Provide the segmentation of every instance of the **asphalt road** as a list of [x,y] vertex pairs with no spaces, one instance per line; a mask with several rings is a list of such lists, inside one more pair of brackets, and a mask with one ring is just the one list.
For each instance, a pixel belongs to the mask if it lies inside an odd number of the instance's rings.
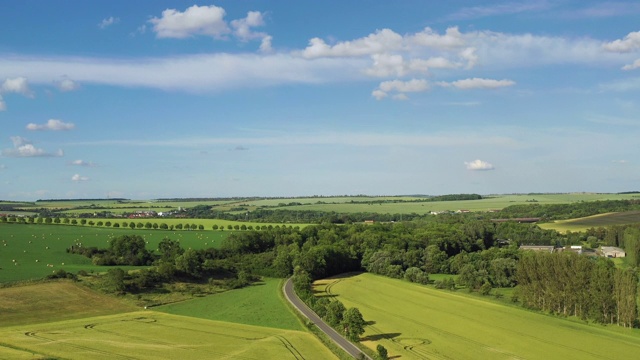
[[286,298],[295,308],[312,322],[334,342],[348,353],[355,358],[362,358],[372,360],[370,357],[363,353],[360,349],[350,342],[326,323],[314,312],[305,304],[300,299],[294,291],[292,280],[290,277],[285,283],[283,290]]

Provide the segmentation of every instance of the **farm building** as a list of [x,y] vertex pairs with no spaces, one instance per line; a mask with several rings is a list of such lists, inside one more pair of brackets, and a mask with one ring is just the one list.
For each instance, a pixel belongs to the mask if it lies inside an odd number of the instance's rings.
[[602,256],[606,257],[615,258],[625,257],[626,255],[625,251],[621,248],[615,247],[602,246],[600,250]]
[[552,253],[554,250],[554,246],[525,245],[521,245],[518,249],[522,250],[539,251]]

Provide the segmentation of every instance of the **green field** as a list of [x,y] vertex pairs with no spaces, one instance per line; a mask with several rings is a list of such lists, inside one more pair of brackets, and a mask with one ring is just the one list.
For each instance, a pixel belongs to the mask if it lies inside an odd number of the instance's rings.
[[[328,204],[314,204],[280,207],[274,209],[307,210],[346,213],[366,212],[400,214],[426,214],[432,211],[454,211],[461,210],[480,211],[499,210],[512,205],[518,205],[535,203],[540,204],[555,204],[602,200],[620,200],[637,198],[638,194],[580,194],[554,194],[532,195],[491,195],[479,200],[445,201],[423,202],[404,202],[375,204],[359,203],[351,203],[340,201],[331,204],[332,198],[320,199]],[[351,199],[358,201],[356,197]]]
[[23,280],[41,278],[60,268],[75,273],[80,270],[91,271],[106,271],[109,267],[96,266],[92,264],[90,259],[80,255],[68,254],[65,249],[80,241],[85,247],[95,246],[101,248],[108,248],[110,238],[128,234],[142,235],[148,243],[147,249],[156,249],[160,241],[166,237],[180,241],[182,247],[198,249],[213,247],[218,247],[231,231],[184,231],[138,230],[92,227],[55,225],[29,224],[0,224],[0,282]]
[[154,310],[180,315],[197,317],[207,319],[292,330],[303,330],[302,324],[285,304],[281,295],[282,280],[267,278],[262,282],[243,288],[178,303],[154,308]]
[[[541,204],[556,204],[586,201],[635,199],[640,198],[639,194],[585,193],[569,193],[565,194],[522,194],[500,195],[483,195],[484,199],[467,201],[447,201],[425,202],[426,197],[404,196],[350,196],[260,199],[235,199],[184,201],[130,200],[119,201],[113,200],[40,201],[31,203],[9,203],[27,211],[43,208],[51,210],[59,210],[67,214],[89,213],[107,211],[115,213],[132,212],[143,210],[168,211],[204,205],[211,206],[214,211],[230,211],[234,208],[242,207],[249,211],[261,209],[310,210],[324,212],[354,213],[359,212],[390,213],[409,214],[409,213],[426,214],[432,211],[454,211],[464,209],[474,211],[484,211],[501,209],[511,205],[536,203]],[[279,204],[298,203],[302,205],[279,206]],[[380,201],[389,201],[381,204],[373,203]]]
[[313,335],[303,332],[245,325],[181,316],[149,311],[137,312],[47,323],[0,328],[0,358],[17,359],[25,359],[34,358],[34,354],[44,357],[51,357],[69,359],[302,359],[330,359],[335,358]]
[[583,231],[590,228],[605,227],[615,225],[620,225],[640,223],[640,211],[628,211],[630,212],[610,213],[602,214],[586,217],[567,220],[556,221],[552,223],[539,224],[540,227],[544,229],[552,229],[561,232],[571,231],[574,232]]
[[355,276],[321,281],[317,283],[316,290],[336,297],[347,307],[358,307],[368,324],[362,343],[373,349],[380,343],[388,349],[390,356],[398,356],[402,359],[612,359],[635,358],[640,351],[640,330],[625,329],[614,326],[588,325],[583,322],[549,316],[525,310],[518,307],[499,304],[463,293],[441,290],[375,275],[366,273]]
[[[76,283],[63,282],[44,283],[0,289],[0,359],[40,359],[49,358],[72,359],[244,359],[336,359],[313,335],[306,332],[276,328],[254,326],[182,316],[148,310],[142,311],[116,298],[97,293]],[[260,295],[277,299],[277,292],[268,291]]]

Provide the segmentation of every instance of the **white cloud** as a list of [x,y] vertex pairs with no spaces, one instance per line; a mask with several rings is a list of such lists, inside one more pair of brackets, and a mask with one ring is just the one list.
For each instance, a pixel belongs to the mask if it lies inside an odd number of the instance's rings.
[[440,35],[428,27],[422,31],[415,34],[406,36],[409,43],[425,47],[440,49],[449,49],[447,50],[456,49],[465,46],[465,40],[462,34],[457,27],[451,27],[447,28],[444,35]]
[[75,182],[86,181],[90,180],[90,178],[85,176],[82,176],[78,174],[74,174],[71,178],[71,180]]
[[478,159],[470,162],[464,162],[465,165],[468,170],[477,171],[479,171],[494,170],[494,166],[487,162]]
[[633,70],[639,68],[640,68],[640,59],[637,59],[631,64],[626,65],[622,67],[622,70]]
[[114,24],[117,24],[120,20],[119,18],[111,16],[111,17],[103,19],[98,25],[101,29],[104,29]]
[[377,89],[373,91],[372,92],[372,96],[376,98],[377,100],[381,100],[387,97],[388,95],[387,93],[381,90]]
[[402,93],[398,94],[396,94],[391,97],[395,100],[404,101],[409,99],[409,98],[406,94]]
[[270,53],[273,51],[272,46],[272,36],[266,35],[268,36],[266,36],[262,38],[260,48],[259,48],[261,52],[266,53]]
[[407,81],[396,80],[381,82],[378,88],[371,93],[378,101],[384,98],[391,92],[396,92],[401,94],[396,94],[393,98],[397,100],[406,100],[409,98],[403,93],[412,92],[421,92],[425,91],[429,89],[429,85],[427,81],[423,79],[414,79]]
[[243,41],[247,41],[256,39],[260,39],[265,38],[266,34],[260,32],[256,32],[252,31],[252,27],[259,27],[265,25],[264,18],[262,13],[258,11],[250,11],[245,18],[235,20],[231,21],[231,26],[234,30],[234,35]]
[[14,78],[7,78],[3,83],[1,88],[2,92],[7,93],[16,93],[21,94],[27,97],[34,97],[33,92],[30,90],[27,79],[24,77],[18,77]]
[[6,104],[3,99],[1,95],[0,96],[0,111],[5,111],[6,109]]
[[514,81],[504,79],[502,80],[487,79],[481,78],[471,78],[467,79],[459,80],[451,82],[440,82],[437,84],[446,87],[453,87],[464,90],[473,89],[494,89],[498,88],[511,86],[516,85]]
[[36,148],[28,139],[18,136],[14,136],[10,138],[14,146],[14,149],[8,149],[2,150],[1,155],[9,157],[59,157],[64,156],[64,152],[60,149],[55,152],[50,153],[40,148]]
[[391,51],[400,50],[403,45],[403,37],[389,29],[382,29],[366,37],[350,41],[340,42],[335,45],[331,46],[325,43],[325,41],[319,38],[310,39],[309,46],[302,51],[302,56],[310,59],[324,57],[356,57],[383,53]]
[[73,91],[79,88],[79,84],[68,78],[64,78],[64,79],[57,81],[56,80],[56,85],[60,91],[66,92]]
[[176,38],[180,39],[199,35],[210,36],[216,38],[220,38],[229,33],[230,30],[224,18],[226,12],[222,7],[218,7],[214,5],[208,6],[202,6],[194,5],[181,12],[175,9],[167,9],[163,11],[160,18],[154,17],[148,21],[153,25],[153,30],[158,38]]
[[96,166],[96,164],[92,162],[88,161],[83,161],[85,160],[77,159],[79,160],[75,160],[70,163],[71,165],[85,167],[92,167]]
[[623,39],[618,39],[614,41],[607,43],[603,45],[606,50],[613,52],[622,53],[631,52],[640,49],[640,31],[630,33]]
[[382,91],[389,92],[393,91],[404,92],[419,92],[427,90],[429,86],[427,81],[423,79],[413,79],[408,81],[403,81],[397,80],[387,81],[380,83],[379,87]]
[[30,80],[46,84],[59,80],[60,74],[64,74],[78,82],[129,87],[145,87],[168,90],[180,90],[194,92],[217,91],[245,87],[252,88],[285,84],[302,84],[334,82],[366,78],[361,72],[367,63],[360,59],[318,59],[311,61],[288,54],[271,54],[267,55],[249,54],[219,54],[193,55],[152,59],[130,60],[119,60],[88,58],[16,58],[0,57],[0,77],[6,73],[25,73],[29,75]]
[[627,164],[629,162],[626,160],[612,160],[613,163],[623,164]]
[[72,123],[66,123],[60,120],[56,119],[49,119],[45,124],[41,124],[29,123],[26,127],[27,130],[36,131],[42,130],[47,131],[58,131],[71,130],[75,128],[75,125]]

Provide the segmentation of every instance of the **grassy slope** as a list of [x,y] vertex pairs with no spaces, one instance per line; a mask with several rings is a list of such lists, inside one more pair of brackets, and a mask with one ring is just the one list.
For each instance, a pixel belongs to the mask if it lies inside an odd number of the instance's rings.
[[153,308],[156,310],[168,313],[244,324],[294,330],[303,330],[302,325],[292,312],[283,302],[280,279],[266,279],[263,283],[245,288],[225,292],[174,304]]
[[6,326],[72,319],[134,311],[138,309],[116,299],[93,291],[85,287],[69,282],[60,282],[44,283],[0,289],[0,326]]
[[355,276],[338,280],[328,290],[348,307],[358,307],[366,320],[374,323],[366,327],[365,344],[373,349],[378,344],[383,344],[392,356],[400,355],[402,359],[477,359],[481,358],[502,359],[524,358],[557,359],[577,358],[582,359],[631,358],[640,351],[640,331],[624,329],[613,326],[587,325],[580,322],[548,316],[468,296],[369,274]]
[[640,223],[640,211],[628,211],[630,212],[610,213],[602,214],[580,218],[567,220],[558,221],[551,223],[540,224],[539,227],[546,229],[553,229],[560,232],[573,231],[571,232],[582,231],[594,227],[603,227],[615,225],[620,225],[636,223]]
[[[0,247],[0,282],[41,278],[61,268],[75,273],[79,270],[92,271],[106,271],[108,267],[94,266],[89,259],[80,255],[66,254],[66,249],[77,242],[81,242],[84,246],[108,247],[108,241],[111,237],[129,234],[142,235],[148,242],[147,249],[156,249],[159,242],[166,237],[180,241],[183,248],[199,248],[218,247],[230,232],[193,231],[134,230],[76,226],[46,225],[0,224],[0,242],[4,241]],[[55,267],[46,267],[50,263]],[[18,265],[14,265],[13,259]]]
[[312,334],[304,332],[243,325],[147,311],[129,313],[42,324],[37,324],[0,328],[0,358],[28,358],[26,354],[36,353],[42,356],[71,359],[234,359],[336,359]]

